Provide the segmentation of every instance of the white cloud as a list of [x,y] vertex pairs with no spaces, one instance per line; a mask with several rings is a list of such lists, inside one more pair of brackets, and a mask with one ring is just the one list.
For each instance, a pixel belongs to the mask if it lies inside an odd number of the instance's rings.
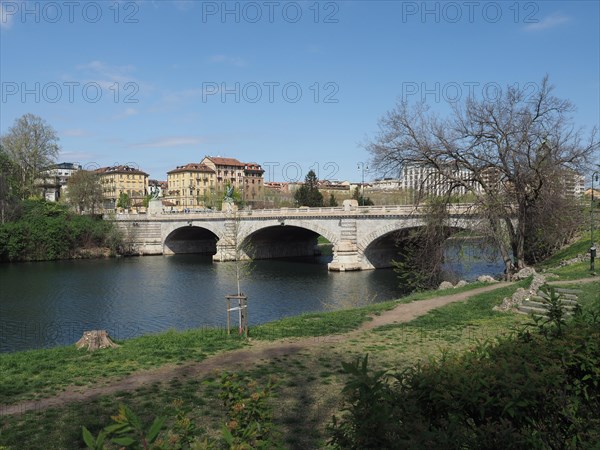
[[61,132],[61,135],[65,137],[80,137],[88,135],[87,131],[82,129],[68,129]]
[[221,54],[217,55],[214,55],[209,58],[209,62],[217,64],[224,64],[231,65],[239,67],[243,67],[246,66],[246,62],[242,58],[238,57],[233,57]]
[[88,152],[65,151],[61,151],[59,155],[60,155],[60,159],[66,162],[72,162],[81,164],[85,166],[81,161],[89,161],[94,159],[98,155]]
[[181,11],[187,11],[191,10],[194,6],[195,1],[193,0],[172,0],[170,3],[174,4],[176,8],[177,9]]
[[173,136],[169,137],[164,137],[158,138],[148,141],[142,143],[138,143],[131,145],[131,147],[138,148],[167,148],[185,146],[189,146],[198,145],[205,142],[203,138],[196,136]]
[[122,112],[114,117],[116,119],[121,119],[134,116],[139,114],[139,110],[138,110],[134,108],[130,107],[128,108],[127,108]]
[[[140,83],[133,75],[136,66],[130,65],[126,65],[120,66],[108,64],[102,61],[95,60],[84,64],[77,65],[76,69],[86,77],[86,82],[93,82],[99,84],[103,90],[113,90],[118,89],[121,94],[126,95],[123,90],[126,83],[133,83],[139,87]],[[131,93],[131,89],[127,92]]]
[[559,13],[557,13],[547,16],[538,22],[529,24],[524,27],[525,30],[530,31],[540,31],[557,27],[569,22],[571,19],[570,17],[563,15]]

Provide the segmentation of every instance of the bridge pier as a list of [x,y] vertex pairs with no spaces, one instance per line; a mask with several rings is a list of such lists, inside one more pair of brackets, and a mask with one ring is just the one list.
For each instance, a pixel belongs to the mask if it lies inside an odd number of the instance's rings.
[[357,245],[350,241],[343,241],[334,246],[333,252],[333,261],[328,264],[328,270],[331,271],[343,272],[348,271],[355,271],[362,270]]
[[357,223],[355,217],[339,219],[340,237],[340,242],[334,246],[333,253],[333,261],[327,265],[329,271],[354,271],[361,270],[360,260],[357,243]]

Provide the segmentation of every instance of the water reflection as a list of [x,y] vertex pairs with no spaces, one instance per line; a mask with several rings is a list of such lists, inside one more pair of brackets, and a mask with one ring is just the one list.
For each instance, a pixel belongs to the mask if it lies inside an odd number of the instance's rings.
[[[67,261],[0,265],[0,352],[73,344],[85,330],[106,329],[118,340],[172,328],[180,330],[205,326],[224,326],[226,320],[225,295],[236,293],[235,275],[232,270],[233,263],[212,263],[210,256],[194,255],[165,256],[100,260]],[[250,324],[257,324],[307,312],[358,306],[369,301],[381,301],[399,297],[403,292],[392,269],[345,273],[329,272],[325,269],[326,257],[315,260],[271,260],[255,261],[253,270],[242,282],[242,291],[248,296]],[[499,268],[480,261],[468,267],[469,279],[483,273],[497,273]]]

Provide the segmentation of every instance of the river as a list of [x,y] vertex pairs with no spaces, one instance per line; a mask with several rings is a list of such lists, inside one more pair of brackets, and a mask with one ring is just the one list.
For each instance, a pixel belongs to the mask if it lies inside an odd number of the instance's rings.
[[[91,260],[79,260],[4,264],[0,265],[0,352],[7,352],[72,344],[77,341],[85,330],[106,329],[117,340],[171,329],[182,330],[206,326],[224,326],[226,319],[226,295],[236,293],[236,287],[233,263],[212,263],[210,255],[175,255]],[[242,290],[248,297],[250,326],[303,313],[360,306],[372,301],[382,301],[400,297],[404,293],[393,270],[385,269],[347,273],[327,272],[327,257],[311,259],[254,261],[251,273],[241,282]],[[460,278],[473,279],[482,274],[495,274],[501,272],[503,266],[497,261],[481,260],[475,246],[468,246],[466,254],[476,255],[465,265],[452,264],[454,270],[463,271]],[[466,253],[451,244],[448,254]]]

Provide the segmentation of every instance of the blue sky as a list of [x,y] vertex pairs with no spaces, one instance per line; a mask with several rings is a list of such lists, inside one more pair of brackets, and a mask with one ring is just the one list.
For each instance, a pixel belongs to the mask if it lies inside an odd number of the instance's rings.
[[559,97],[570,99],[578,107],[574,122],[589,129],[600,122],[600,13],[597,1],[479,2],[323,1],[294,2],[278,1],[238,2],[186,1],[0,1],[0,79],[2,86],[0,109],[0,134],[4,134],[19,116],[29,112],[41,116],[58,131],[62,148],[60,160],[80,163],[87,167],[133,163],[156,179],[166,179],[166,172],[184,163],[200,161],[205,155],[221,155],[264,164],[267,180],[282,181],[303,177],[309,169],[316,169],[320,178],[360,180],[357,162],[369,160],[363,144],[377,133],[377,121],[402,96],[410,100],[425,99],[443,114],[445,98],[465,98],[470,90],[477,96],[494,97],[496,88],[517,83],[533,91],[546,73]]

